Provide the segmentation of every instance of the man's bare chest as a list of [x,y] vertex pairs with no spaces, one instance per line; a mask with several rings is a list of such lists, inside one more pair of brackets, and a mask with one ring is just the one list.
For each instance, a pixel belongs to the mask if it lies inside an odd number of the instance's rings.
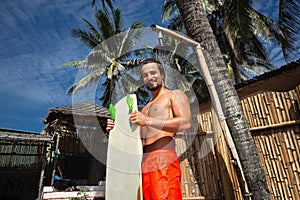
[[143,110],[143,113],[150,117],[152,117],[164,119],[172,117],[172,113],[171,102],[169,99],[161,99],[159,100],[158,100],[151,102],[148,103]]

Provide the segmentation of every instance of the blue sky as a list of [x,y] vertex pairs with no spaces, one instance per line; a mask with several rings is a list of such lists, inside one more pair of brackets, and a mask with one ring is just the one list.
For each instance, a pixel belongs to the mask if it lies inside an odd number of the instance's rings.
[[[2,0],[0,6],[0,22],[1,26],[0,39],[0,58],[1,62],[0,69],[0,128],[6,128],[38,132],[45,126],[41,121],[52,107],[71,105],[72,101],[70,96],[65,95],[65,91],[74,82],[77,71],[71,68],[64,68],[60,65],[69,61],[83,59],[88,55],[89,51],[79,40],[70,36],[71,28],[85,28],[81,18],[85,18],[93,22],[94,10],[91,6],[91,1],[86,0]],[[122,8],[122,13],[125,25],[130,24],[136,19],[140,19],[147,25],[154,23],[160,23],[160,5],[158,0],[136,1],[118,1],[117,6]]]
[[[82,17],[87,19],[93,22],[94,11],[89,0],[2,0],[0,6],[0,24],[1,28],[0,37],[0,58],[1,62],[0,69],[0,128],[6,128],[37,132],[41,131],[44,125],[41,121],[46,115],[50,108],[60,106],[71,105],[72,101],[70,96],[65,95],[65,92],[70,85],[73,84],[76,77],[77,71],[72,68],[64,68],[60,65],[69,61],[84,59],[90,51],[79,41],[69,35],[72,28],[86,28],[81,20]],[[163,25],[160,21],[161,9],[162,0],[141,0],[137,1],[121,0],[117,0],[115,5],[121,8],[124,25],[128,25],[138,19],[148,26],[153,23]],[[270,51],[274,62],[278,66],[285,64],[277,47]],[[275,7],[269,3],[270,6],[259,7],[259,10],[276,15],[276,11],[269,11]],[[298,51],[298,59],[300,52]]]

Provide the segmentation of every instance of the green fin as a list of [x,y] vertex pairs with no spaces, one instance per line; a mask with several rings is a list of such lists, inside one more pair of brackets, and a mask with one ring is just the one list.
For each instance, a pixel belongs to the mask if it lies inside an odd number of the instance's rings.
[[128,93],[126,96],[126,101],[130,112],[133,112],[133,100],[134,102],[133,97],[132,99]]
[[114,106],[110,103],[109,108],[109,112],[113,120],[115,120],[116,115]]

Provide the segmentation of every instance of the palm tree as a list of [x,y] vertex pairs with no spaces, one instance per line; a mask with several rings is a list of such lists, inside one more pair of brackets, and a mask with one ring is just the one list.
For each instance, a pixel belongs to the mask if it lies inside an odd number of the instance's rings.
[[213,31],[210,25],[205,11],[203,7],[203,2],[199,0],[192,0],[184,1],[176,0],[176,4],[179,10],[185,26],[187,34],[193,39],[201,44],[204,49],[206,61],[210,71],[213,81],[216,85],[217,92],[220,99],[223,104],[223,111],[227,120],[228,126],[230,127],[232,136],[235,143],[238,154],[241,159],[241,163],[247,184],[252,195],[253,199],[270,199],[269,191],[267,187],[264,173],[259,161],[256,147],[252,138],[245,119],[239,98],[229,77],[228,73],[222,54],[214,36]]
[[[243,78],[248,78],[247,74],[241,70],[239,70],[239,66],[248,70],[261,72],[272,69],[272,67],[268,60],[265,47],[259,38],[262,38],[267,41],[276,41],[281,47],[286,60],[288,60],[295,49],[294,42],[299,30],[299,5],[297,5],[295,1],[280,1],[279,6],[279,21],[277,22],[255,10],[252,5],[252,1],[244,1],[240,2],[232,1],[204,1],[205,5],[205,10],[208,16],[209,21],[220,48],[224,56],[225,61],[230,69],[229,72],[233,71],[233,76],[237,84]],[[163,13],[162,18],[165,22],[168,18],[170,22],[169,28],[183,30],[184,28],[182,19],[178,12],[176,5],[175,0],[166,0],[163,6]],[[291,26],[293,24],[296,26]]]
[[[113,9],[112,1],[110,0],[101,0],[102,6],[105,12],[106,11],[107,11],[106,5],[108,5],[110,9]],[[94,7],[96,3],[96,0],[92,0],[92,7]]]
[[136,29],[142,27],[142,23],[139,21],[135,21],[127,31],[125,27],[122,26],[121,19],[121,11],[118,9],[112,9],[111,15],[107,12],[97,9],[95,15],[96,27],[86,19],[82,19],[88,28],[88,31],[83,30],[78,28],[72,29],[71,34],[73,37],[78,38],[88,47],[92,49],[92,51],[86,60],[74,61],[63,64],[63,66],[70,66],[82,69],[90,70],[90,73],[74,84],[67,90],[67,94],[74,94],[80,89],[85,87],[93,81],[98,81],[100,77],[106,76],[107,78],[103,85],[105,88],[104,92],[100,98],[100,100],[104,106],[108,106],[111,99],[112,92],[116,81],[119,85],[119,89],[122,90],[119,80],[121,71],[125,71],[125,67],[119,63],[129,56],[128,49],[133,43],[133,38],[138,37],[139,33]]

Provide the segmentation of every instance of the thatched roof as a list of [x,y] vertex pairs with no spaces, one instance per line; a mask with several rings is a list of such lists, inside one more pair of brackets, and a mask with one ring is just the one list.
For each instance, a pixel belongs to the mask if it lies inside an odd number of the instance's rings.
[[74,116],[79,117],[89,117],[106,118],[104,119],[109,118],[111,117],[107,108],[88,102],[83,102],[83,103],[66,106],[61,107],[51,108],[46,117],[43,121],[44,123],[48,123],[56,119],[66,119],[66,118]]
[[28,132],[16,130],[4,129],[0,129],[0,143],[24,143],[28,144],[45,143],[51,142],[52,137],[50,136],[44,135],[37,133]]
[[27,168],[38,167],[42,161],[41,157],[45,155],[45,149],[46,145],[52,142],[52,137],[48,135],[43,135],[38,133],[34,133],[16,130],[4,129],[0,129],[0,168],[7,168],[18,167]]
[[255,77],[249,80],[243,82],[235,86],[240,97],[247,96],[254,93],[265,91],[288,91],[293,89],[300,84],[300,59],[297,59],[299,60],[287,64],[279,68]]

